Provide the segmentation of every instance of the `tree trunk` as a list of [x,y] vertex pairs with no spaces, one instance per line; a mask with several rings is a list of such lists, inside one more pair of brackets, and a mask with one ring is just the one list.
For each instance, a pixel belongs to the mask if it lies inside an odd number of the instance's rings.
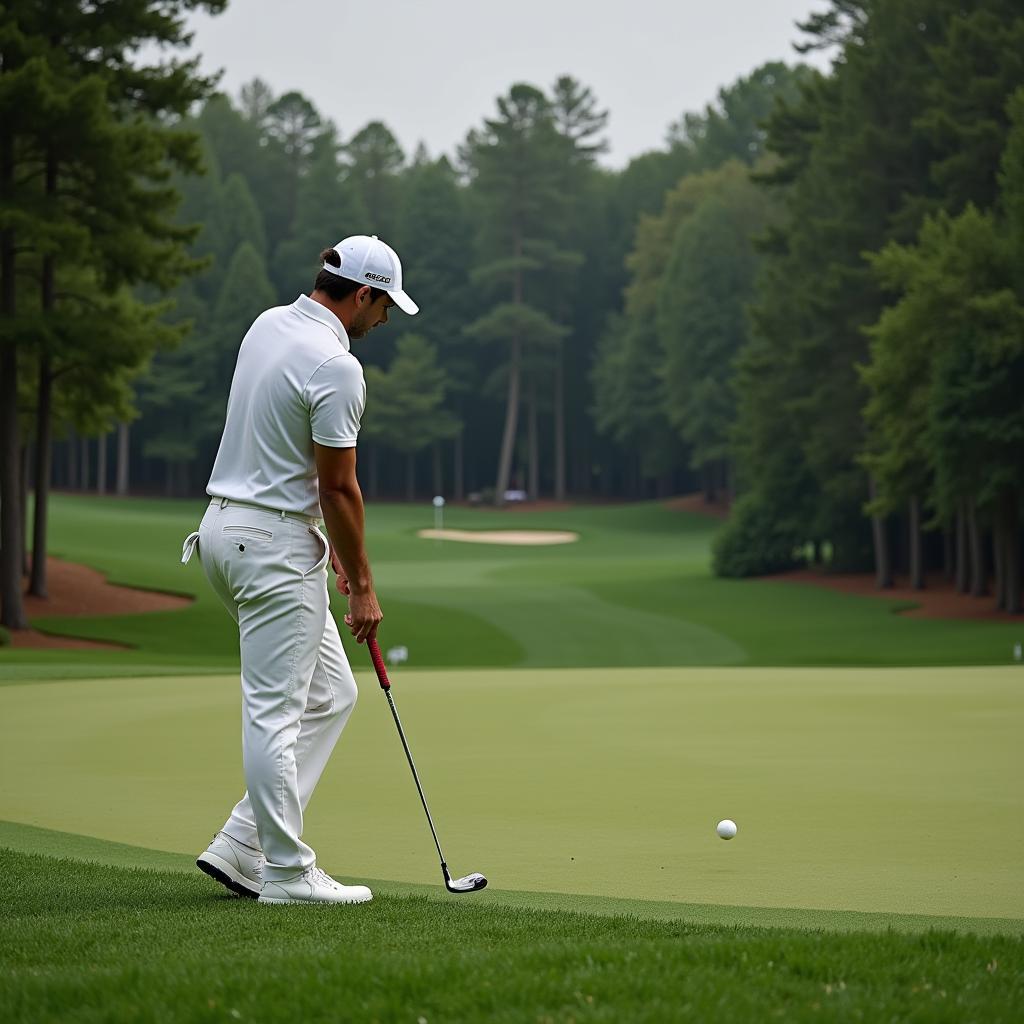
[[946,582],[953,582],[955,577],[954,541],[953,543],[954,534],[951,529],[947,528],[943,530],[943,574]]
[[91,475],[91,471],[89,453],[89,441],[87,437],[81,437],[79,443],[80,451],[79,462],[80,476],[79,489],[84,492],[89,490]]
[[[569,468],[569,489],[576,495],[590,494],[592,481],[590,471],[591,461],[585,447],[585,442],[582,444],[578,443],[573,446],[572,453],[573,460]],[[581,440],[577,434],[577,441]]]
[[995,599],[995,605],[998,610],[1003,610],[1006,606],[1004,559],[1006,543],[1005,506],[1002,495],[996,504],[991,541],[993,574],[993,591]]
[[537,500],[540,496],[539,467],[538,416],[537,386],[535,376],[531,375],[529,388],[528,409],[528,477],[527,490],[530,500]]
[[129,442],[130,436],[130,426],[127,421],[123,421],[118,424],[117,437],[117,466],[116,493],[120,496],[127,496],[129,490],[130,448]]
[[520,396],[520,387],[521,341],[517,338],[512,341],[510,360],[506,412],[495,492],[495,504],[500,506],[504,500],[504,493],[508,488],[518,423],[518,411]]
[[978,519],[976,505],[973,497],[968,503],[968,520],[967,524],[970,553],[971,570],[970,581],[970,594],[975,597],[984,596],[987,592],[987,576],[983,540],[983,531]]
[[378,446],[371,443],[369,451],[369,495],[372,500],[376,500],[379,496],[379,463]]
[[411,452],[407,454],[406,473],[406,499],[412,503],[415,499],[415,454]]
[[[877,589],[890,589],[893,585],[892,570],[885,519],[881,515],[872,515],[872,530],[875,566],[875,583]],[[868,477],[869,497],[873,502],[877,496],[877,486],[873,477]]]
[[[18,367],[16,344],[9,337],[0,352],[0,624],[10,629],[26,628],[22,591],[21,560],[24,526],[21,516],[19,469],[20,435],[18,416]],[[15,274],[16,248],[14,230],[6,227],[0,234],[0,312],[5,317],[13,317],[16,312],[16,287]],[[14,151],[12,138],[6,128],[0,131],[0,194],[8,194],[14,175]]]
[[717,497],[715,470],[714,463],[706,463],[701,467],[702,485],[702,489],[704,493],[704,502],[707,504],[713,504]]
[[[19,456],[20,444],[17,410],[18,399],[16,351],[12,340],[4,347],[0,371],[0,407],[2,411],[2,448],[0,452],[0,569],[0,624],[11,629],[24,629],[27,624],[23,609],[21,561],[23,526],[21,515]],[[8,269],[4,267],[4,291],[7,292]],[[13,270],[13,253],[10,260]]]
[[48,598],[47,563],[48,541],[47,532],[52,453],[52,377],[49,358],[45,353],[41,358],[37,390],[35,498],[33,530],[33,559],[29,592],[35,597]]
[[921,522],[921,505],[919,497],[913,495],[909,502],[909,562],[910,584],[911,588],[920,590],[925,587],[923,568]]
[[77,436],[74,430],[70,429],[67,443],[67,459],[68,489],[72,490],[76,490],[78,486],[78,461],[79,445]]
[[[494,498],[495,504],[499,506],[503,504],[505,492],[508,488],[517,431],[520,394],[520,384],[522,353],[522,343],[520,338],[515,337],[511,344],[506,412]],[[513,303],[520,304],[523,300],[523,280],[521,271],[516,271],[513,284]],[[513,253],[516,258],[522,257],[522,240],[517,231],[513,246]]]
[[[54,379],[50,352],[44,343],[40,358],[39,372],[37,381],[35,502],[34,509],[31,577],[28,591],[35,597],[48,598],[47,562],[48,552],[48,522],[52,453],[52,395]],[[46,254],[41,262],[40,303],[44,319],[52,316],[56,305],[56,260],[54,255]],[[45,187],[50,203],[56,202],[57,182],[57,161],[52,148],[47,153]]]
[[969,576],[969,554],[967,538],[967,525],[966,502],[961,499],[957,504],[955,531],[955,586],[958,593],[967,593]]
[[444,491],[442,466],[441,457],[441,442],[437,440],[433,443],[432,450],[433,476],[433,492],[435,496],[443,496]]
[[20,553],[21,573],[23,578],[29,577],[30,569],[27,540],[29,477],[29,471],[30,449],[28,444],[22,444],[19,463],[19,486],[21,509],[20,517],[22,524],[21,549]]
[[106,494],[107,470],[107,456],[108,434],[103,432],[97,440],[98,449],[97,468],[97,484],[96,488],[97,494],[102,495]]
[[567,492],[566,481],[566,438],[565,391],[562,343],[559,342],[556,357],[554,407],[554,497],[556,501],[565,501]]
[[1005,610],[1013,614],[1020,614],[1022,610],[1021,577],[1021,528],[1018,495],[1012,490],[1007,492],[1005,516],[1005,536],[1003,560],[1004,576]]
[[465,500],[464,471],[464,455],[463,434],[461,428],[454,438],[454,499],[460,502]]

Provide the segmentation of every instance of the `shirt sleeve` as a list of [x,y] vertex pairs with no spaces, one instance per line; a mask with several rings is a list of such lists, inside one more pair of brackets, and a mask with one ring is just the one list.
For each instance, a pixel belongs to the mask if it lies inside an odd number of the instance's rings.
[[351,354],[341,354],[321,364],[308,381],[304,392],[308,404],[313,442],[330,447],[355,447],[365,404],[365,383],[361,364]]

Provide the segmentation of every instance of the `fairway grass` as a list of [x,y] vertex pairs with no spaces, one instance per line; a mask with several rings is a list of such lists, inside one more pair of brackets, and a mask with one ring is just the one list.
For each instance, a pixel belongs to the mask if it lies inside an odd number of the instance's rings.
[[[381,632],[382,646],[407,646],[412,667],[550,668],[703,665],[877,665],[1008,664],[1015,644],[1024,639],[1024,622],[940,621],[895,615],[905,604],[769,580],[725,580],[710,575],[710,548],[718,523],[652,502],[625,506],[581,506],[547,513],[449,507],[444,524],[462,530],[571,530],[580,534],[578,543],[553,547],[503,547],[422,540],[415,534],[432,521],[433,509],[409,505],[370,505],[367,542],[385,618]],[[181,542],[200,520],[205,503],[54,495],[51,514],[51,553],[102,570],[113,582],[195,596],[193,605],[176,611],[112,617],[49,617],[36,623],[46,631],[127,645],[129,650],[101,651],[0,649],[0,680],[192,674],[234,670],[238,663],[237,631],[204,579],[198,560],[180,565]],[[345,603],[335,594],[334,615],[342,616]]]
[[[397,672],[394,690],[454,874],[483,870],[497,889],[691,904],[968,918],[1024,919],[1022,790],[1024,695],[1016,668],[917,670],[708,669]],[[0,820],[190,855],[202,849],[241,791],[238,682],[230,676],[14,684],[0,689],[0,778],[18,781],[0,791]],[[435,885],[438,871],[422,812],[383,698],[364,674],[360,702],[308,812],[305,834],[326,868],[347,876]],[[713,825],[724,816],[739,822],[739,836],[728,844],[716,838]]]

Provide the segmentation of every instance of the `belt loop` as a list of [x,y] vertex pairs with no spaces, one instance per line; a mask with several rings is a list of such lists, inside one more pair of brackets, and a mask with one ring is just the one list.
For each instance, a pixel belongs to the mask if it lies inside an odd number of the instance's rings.
[[220,500],[220,508],[222,509],[229,503],[229,499],[223,496]]
[[280,518],[283,522],[286,518],[286,512],[282,509],[279,513]]

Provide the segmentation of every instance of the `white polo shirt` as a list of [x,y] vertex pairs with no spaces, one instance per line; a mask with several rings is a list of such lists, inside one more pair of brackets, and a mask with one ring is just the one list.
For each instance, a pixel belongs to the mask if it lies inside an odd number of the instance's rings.
[[207,490],[213,496],[253,503],[276,510],[321,517],[313,442],[332,447],[355,447],[365,402],[365,386],[362,366],[351,353],[348,335],[338,318],[322,305],[302,294],[292,305],[268,309],[254,322],[241,343],[229,395],[225,426]]

